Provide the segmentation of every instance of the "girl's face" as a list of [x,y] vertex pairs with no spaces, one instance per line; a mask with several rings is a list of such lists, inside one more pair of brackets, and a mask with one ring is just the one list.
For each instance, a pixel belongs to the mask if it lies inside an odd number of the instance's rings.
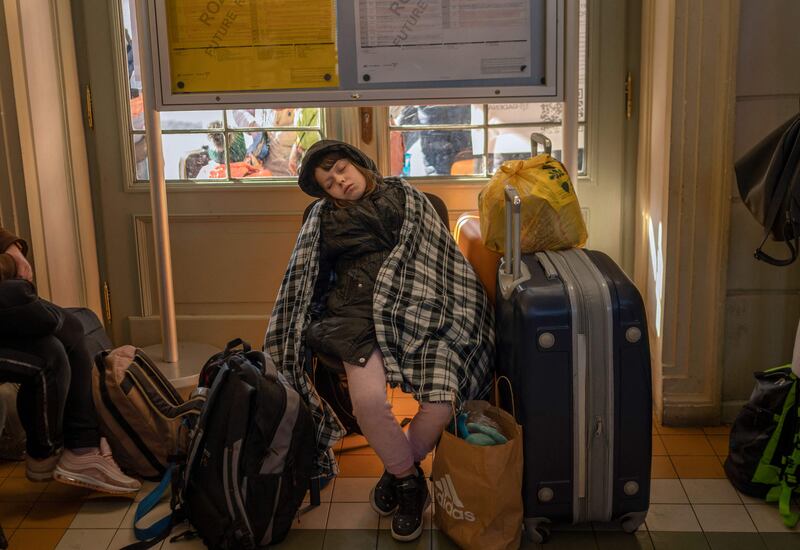
[[319,166],[315,168],[315,178],[319,186],[331,197],[338,200],[355,201],[359,199],[364,195],[367,183],[363,174],[354,166],[350,160],[343,158],[336,161],[330,169],[326,170]]

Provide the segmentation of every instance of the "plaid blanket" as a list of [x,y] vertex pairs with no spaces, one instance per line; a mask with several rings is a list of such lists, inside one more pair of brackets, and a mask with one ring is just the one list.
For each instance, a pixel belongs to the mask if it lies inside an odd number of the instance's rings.
[[[374,290],[374,318],[376,339],[383,355],[387,380],[393,387],[398,385],[422,402],[454,402],[485,397],[489,393],[494,349],[494,317],[481,284],[426,196],[399,178],[384,178],[386,184],[401,185],[406,194],[405,215],[398,242],[379,271]],[[287,379],[306,401],[313,415],[317,430],[319,475],[335,474],[339,471],[331,448],[345,433],[333,412],[315,391],[306,367],[304,332],[310,320],[310,304],[319,269],[320,201],[312,210],[299,235],[279,291],[266,334],[264,348]]]

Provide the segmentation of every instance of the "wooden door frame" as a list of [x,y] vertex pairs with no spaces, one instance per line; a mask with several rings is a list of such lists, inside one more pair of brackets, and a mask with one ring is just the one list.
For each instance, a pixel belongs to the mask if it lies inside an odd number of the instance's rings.
[[635,258],[635,279],[644,295],[650,326],[656,413],[665,425],[707,425],[719,422],[721,413],[721,389],[729,224],[729,198],[733,177],[736,64],[739,18],[739,1],[721,2],[714,0],[644,0],[642,14],[642,49]]
[[25,210],[29,225],[31,252],[36,268],[37,289],[42,296],[63,306],[86,306],[101,314],[101,299],[94,220],[83,127],[82,96],[78,80],[73,29],[69,3],[55,0],[3,0],[20,149],[24,178],[25,204],[16,207]]

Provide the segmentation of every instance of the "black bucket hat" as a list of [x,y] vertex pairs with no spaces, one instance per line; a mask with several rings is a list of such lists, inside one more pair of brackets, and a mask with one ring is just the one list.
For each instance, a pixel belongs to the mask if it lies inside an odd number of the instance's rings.
[[347,143],[335,140],[321,140],[312,145],[306,153],[302,161],[298,177],[298,183],[302,191],[311,196],[325,199],[326,194],[316,181],[314,171],[322,159],[330,153],[342,153],[354,163],[366,169],[378,174],[377,166],[367,155],[357,148]]

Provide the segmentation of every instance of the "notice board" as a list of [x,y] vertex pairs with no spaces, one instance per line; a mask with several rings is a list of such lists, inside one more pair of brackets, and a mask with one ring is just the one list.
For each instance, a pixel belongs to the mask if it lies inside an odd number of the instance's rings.
[[272,0],[146,0],[159,110],[210,109],[239,105],[281,106],[415,103],[419,102],[556,101],[562,99],[563,0]]

